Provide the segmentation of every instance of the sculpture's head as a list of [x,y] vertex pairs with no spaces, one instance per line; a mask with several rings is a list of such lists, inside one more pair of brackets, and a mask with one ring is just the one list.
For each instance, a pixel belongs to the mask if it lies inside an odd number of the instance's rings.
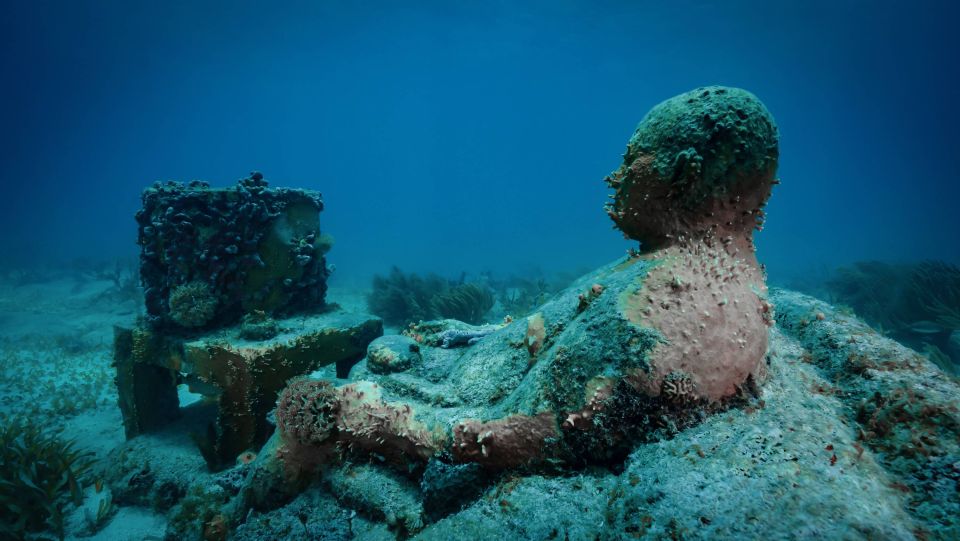
[[653,108],[641,122],[628,143],[622,166],[605,179],[616,191],[607,212],[626,237],[640,241],[646,250],[669,245],[685,236],[698,237],[708,234],[747,236],[762,220],[761,208],[770,195],[778,160],[778,130],[772,117],[762,102],[752,94],[741,89],[713,86],[697,89],[666,100]]

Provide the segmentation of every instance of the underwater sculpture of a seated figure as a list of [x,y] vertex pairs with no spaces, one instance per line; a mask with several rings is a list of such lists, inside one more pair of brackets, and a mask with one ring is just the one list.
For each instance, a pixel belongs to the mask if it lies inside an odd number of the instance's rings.
[[[408,345],[394,338],[394,348],[410,347],[411,352],[369,348],[367,362],[356,366],[350,382],[338,386],[323,380],[293,381],[279,399],[273,453],[287,474],[296,476],[336,457],[335,451],[371,453],[409,468],[434,457],[448,462],[479,463],[491,469],[604,461],[624,456],[636,442],[653,440],[755,391],[763,376],[771,307],[765,297],[764,273],[755,256],[752,234],[763,222],[762,208],[774,186],[778,155],[778,132],[772,117],[756,96],[738,89],[708,86],[657,104],[645,117],[628,143],[622,166],[605,180],[615,191],[607,212],[626,237],[639,241],[642,249],[587,275],[526,318],[509,323],[465,348],[442,349],[440,336],[453,322],[428,322],[410,330]],[[391,353],[406,355],[396,371],[389,370]]]

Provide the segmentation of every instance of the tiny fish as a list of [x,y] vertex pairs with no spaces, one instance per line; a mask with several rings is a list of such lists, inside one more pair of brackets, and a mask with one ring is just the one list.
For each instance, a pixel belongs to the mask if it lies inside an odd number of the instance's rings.
[[911,324],[906,327],[906,330],[918,334],[937,334],[945,331],[945,328],[935,322],[929,321],[919,321]]

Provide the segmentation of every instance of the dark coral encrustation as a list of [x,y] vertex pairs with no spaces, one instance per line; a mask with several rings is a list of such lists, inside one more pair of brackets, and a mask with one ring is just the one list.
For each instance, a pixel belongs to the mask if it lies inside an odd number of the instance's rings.
[[[211,188],[207,183],[195,181],[186,185],[177,182],[157,183],[142,193],[142,208],[138,213],[141,276],[147,312],[156,324],[189,329],[202,327],[213,328],[237,322],[244,314],[259,310],[271,315],[285,315],[323,305],[326,288],[327,269],[322,247],[317,245],[320,239],[319,214],[323,207],[321,194],[311,191],[269,187],[260,172],[254,172],[231,188]],[[206,285],[206,295],[194,294]]]

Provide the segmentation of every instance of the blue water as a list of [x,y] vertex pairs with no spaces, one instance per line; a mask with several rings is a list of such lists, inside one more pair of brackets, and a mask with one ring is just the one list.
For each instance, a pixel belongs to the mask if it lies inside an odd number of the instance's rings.
[[663,99],[704,84],[740,86],[758,94],[775,116],[782,132],[780,176],[784,179],[771,200],[767,228],[759,235],[760,257],[776,277],[861,259],[960,259],[957,166],[958,5],[947,1],[503,2],[316,2],[276,4],[265,2],[7,2],[0,26],[2,196],[0,200],[0,264],[17,265],[136,254],[134,219],[141,189],[156,180],[201,178],[225,186],[257,168],[274,184],[322,190],[327,204],[321,223],[338,241],[329,257],[340,278],[368,276],[396,264],[405,269],[455,275],[464,270],[586,269],[613,259],[627,247],[601,209],[607,191],[601,177],[618,166],[627,138],[646,111]]

